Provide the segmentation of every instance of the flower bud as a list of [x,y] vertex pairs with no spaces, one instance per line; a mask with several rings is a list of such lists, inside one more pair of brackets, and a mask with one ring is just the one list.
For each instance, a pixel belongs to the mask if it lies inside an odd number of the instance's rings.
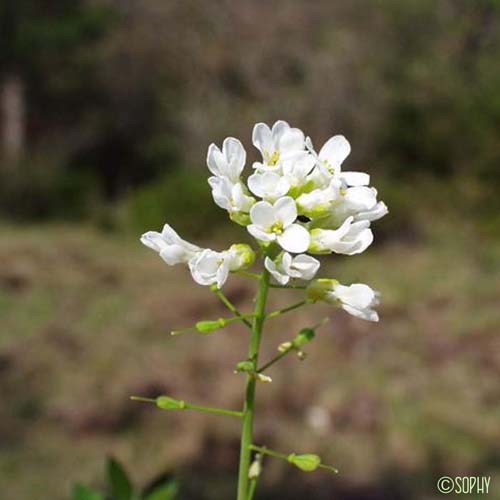
[[301,470],[306,472],[310,472],[314,471],[320,466],[321,460],[319,456],[314,454],[306,454],[298,455],[292,454],[287,457],[288,462],[294,465]]
[[258,372],[254,373],[255,380],[265,383],[270,383],[272,382],[272,378],[270,376],[259,373]]
[[216,320],[212,320],[200,321],[195,324],[197,331],[201,333],[210,333],[215,331],[225,326],[225,320],[221,318],[222,319]]
[[252,372],[255,370],[255,366],[253,362],[246,360],[248,361],[243,361],[239,362],[236,366],[236,372]]
[[293,346],[292,342],[289,341],[281,343],[278,347],[278,351],[281,353],[285,352],[290,350]]
[[295,348],[299,348],[308,343],[312,341],[315,336],[315,331],[311,328],[303,328],[299,333],[294,339],[293,341],[293,345]]
[[181,400],[177,400],[168,396],[161,396],[156,399],[156,403],[159,408],[167,410],[177,410],[185,408],[185,402]]
[[258,454],[255,459],[252,463],[249,468],[248,475],[249,479],[257,479],[260,475],[262,471],[261,460],[261,456]]
[[231,212],[230,215],[230,219],[234,222],[242,226],[248,226],[251,222],[250,217],[248,213],[240,212]]
[[241,244],[234,244],[229,248],[229,252],[231,256],[231,262],[230,267],[231,271],[236,271],[250,267],[255,261],[256,257],[255,253],[249,245],[240,243]]
[[316,279],[310,283],[306,290],[307,296],[310,300],[317,301],[326,300],[327,294],[339,284],[337,280],[331,279]]

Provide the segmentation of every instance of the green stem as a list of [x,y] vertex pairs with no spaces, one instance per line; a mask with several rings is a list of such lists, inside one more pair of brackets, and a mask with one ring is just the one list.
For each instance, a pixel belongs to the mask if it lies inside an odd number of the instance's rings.
[[277,289],[282,289],[299,290],[303,290],[307,289],[307,286],[303,285],[286,285],[272,284],[271,283],[270,288]]
[[242,313],[238,309],[226,296],[221,290],[214,285],[212,288],[212,290],[215,294],[228,309],[234,314],[241,319],[243,323],[247,325],[250,328],[252,328],[252,323],[246,319]]
[[265,447],[255,446],[257,445],[251,445],[250,448],[252,450],[261,453],[261,454],[288,461],[288,457],[289,455],[271,450]]
[[197,331],[203,333],[199,330],[197,325],[201,323],[212,322],[220,322],[220,325],[212,330],[210,331],[215,331],[219,329],[225,328],[226,326],[239,321],[246,322],[244,323],[249,324],[248,319],[254,318],[253,312],[248,314],[240,314],[233,317],[227,318],[220,318],[216,320],[201,321],[193,326],[171,331],[170,335],[175,336],[182,335],[182,334],[193,331]]
[[[194,410],[206,413],[209,413],[227,416],[231,416],[240,418],[243,417],[243,413],[240,411],[230,410],[219,408],[209,407],[190,403],[182,401],[182,407],[172,408],[172,410]],[[134,401],[145,402],[150,403],[157,404],[157,399],[138,396],[131,396],[130,399]]]
[[293,349],[294,351],[294,347],[293,346],[283,351],[279,354],[277,355],[268,362],[258,369],[257,370],[258,374],[262,372],[277,362],[292,351]]
[[[265,447],[261,447],[256,445],[250,445],[250,449],[259,453],[283,460],[290,462],[289,457],[294,455],[289,455],[272,450]],[[316,466],[319,468],[337,474],[339,470],[334,467],[321,463]]]
[[[247,374],[245,401],[243,411],[243,420],[241,440],[238,486],[237,500],[248,500],[249,486],[249,481],[248,474],[251,457],[251,451],[250,447],[253,440],[253,429],[255,396],[256,380],[251,374]],[[265,269],[260,278],[260,284],[256,302],[254,319],[250,343],[248,359],[257,366],[261,338],[264,324],[266,317],[265,310],[269,286],[270,276],[269,272]]]
[[257,485],[257,478],[250,480],[249,489],[248,500],[253,500],[255,493]]
[[134,401],[136,401],[152,403],[156,404],[156,399],[152,398],[148,398],[139,396],[130,396],[130,399]]
[[237,411],[218,408],[201,406],[201,405],[186,403],[185,408],[186,409],[196,410],[202,412],[216,414],[220,415],[231,416],[240,418],[244,415],[241,411]]
[[244,270],[239,270],[241,271],[237,271],[236,275],[237,274],[243,277],[252,278],[250,279],[260,280],[261,276],[259,274],[251,272]]
[[285,308],[274,311],[266,315],[266,319],[271,319],[279,316],[288,312],[296,309],[312,302],[308,299],[307,299],[294,304]]

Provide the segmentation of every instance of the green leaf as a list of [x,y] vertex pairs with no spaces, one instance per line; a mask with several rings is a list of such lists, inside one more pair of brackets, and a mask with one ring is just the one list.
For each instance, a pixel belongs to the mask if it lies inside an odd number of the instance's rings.
[[107,464],[107,472],[108,484],[111,496],[113,500],[132,500],[133,494],[133,489],[130,481],[123,467],[114,459],[110,458]]
[[148,495],[146,496],[144,500],[175,500],[178,492],[178,486],[176,482],[172,481],[164,485],[161,485]]
[[104,496],[100,493],[80,484],[76,484],[73,488],[72,495],[72,500],[104,500]]

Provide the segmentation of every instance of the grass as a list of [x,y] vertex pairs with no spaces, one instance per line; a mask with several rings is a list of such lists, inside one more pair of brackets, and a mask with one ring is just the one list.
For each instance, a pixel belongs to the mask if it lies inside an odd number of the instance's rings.
[[[167,413],[128,400],[131,394],[154,396],[164,393],[198,403],[238,409],[241,404],[244,377],[233,374],[233,367],[246,356],[247,332],[239,327],[205,337],[190,333],[174,339],[167,334],[172,329],[224,314],[219,302],[207,289],[194,285],[185,269],[168,267],[136,241],[101,234],[89,228],[53,226],[18,228],[4,226],[0,230],[0,387],[3,401],[0,407],[0,463],[4,499],[65,499],[73,482],[99,483],[105,454],[116,455],[132,473],[134,481],[144,485],[166,471],[180,475],[185,491],[181,498],[231,499],[238,455],[238,422],[215,416]],[[344,282],[363,281],[383,291],[380,324],[365,323],[325,306],[310,307],[273,322],[263,341],[263,361],[273,356],[279,343],[292,337],[301,328],[331,314],[333,319],[310,346],[304,363],[291,357],[270,370],[274,384],[259,386],[257,428],[258,442],[284,451],[317,452],[341,471],[334,479],[323,473],[305,475],[268,460],[260,498],[361,498],[440,499],[434,485],[438,476],[459,474],[492,475],[492,486],[500,482],[500,387],[498,382],[500,371],[500,241],[482,238],[473,224],[441,219],[433,222],[414,241],[390,240],[359,257],[325,259],[325,271]],[[250,310],[254,284],[233,276],[226,291],[242,310]],[[277,308],[300,298],[300,292],[273,292],[272,302]],[[500,498],[493,487],[488,498]]]

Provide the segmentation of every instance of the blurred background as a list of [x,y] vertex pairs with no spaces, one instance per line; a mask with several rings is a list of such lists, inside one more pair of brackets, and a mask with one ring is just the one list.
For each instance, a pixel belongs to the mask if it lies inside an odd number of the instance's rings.
[[[166,413],[128,400],[133,393],[152,397],[163,393],[200,403],[238,408],[242,398],[244,378],[231,372],[246,353],[247,334],[237,328],[205,338],[194,335],[170,338],[168,331],[223,314],[223,310],[207,289],[194,286],[186,269],[169,267],[137,241],[140,234],[169,222],[187,239],[222,249],[235,240],[249,240],[211,201],[205,158],[208,145],[230,135],[241,138],[252,160],[257,158],[249,140],[254,122],[284,119],[306,131],[318,146],[334,133],[346,134],[354,149],[344,168],[369,172],[391,214],[373,225],[377,242],[362,256],[329,258],[324,264],[330,275],[344,282],[363,281],[383,292],[380,324],[368,324],[327,307],[304,310],[271,324],[263,344],[263,360],[273,355],[278,344],[329,313],[333,317],[308,350],[308,360],[287,359],[271,372],[273,385],[259,387],[257,441],[282,451],[315,451],[341,471],[340,475],[306,474],[267,460],[258,499],[440,499],[434,483],[440,475],[491,475],[490,498],[500,498],[500,119],[500,1],[492,0],[263,1],[224,0],[2,0],[0,4],[0,471],[3,499],[68,499],[76,481],[102,490],[105,458],[113,455],[125,466],[139,489],[171,476],[178,479],[180,499],[220,500],[234,498],[239,438],[238,422],[215,416]],[[243,309],[251,308],[254,285],[234,276],[227,286],[228,296]],[[276,307],[297,299],[295,292],[270,298]]]

